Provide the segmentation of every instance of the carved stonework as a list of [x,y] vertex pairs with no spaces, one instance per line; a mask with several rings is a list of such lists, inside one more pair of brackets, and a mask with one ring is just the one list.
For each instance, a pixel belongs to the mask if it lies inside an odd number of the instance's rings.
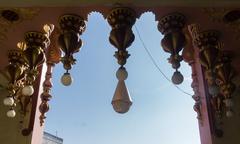
[[191,87],[193,88],[194,94],[192,97],[195,101],[195,103],[193,107],[194,110],[197,114],[197,119],[198,119],[200,124],[202,124],[202,120],[201,105],[201,99],[199,91],[198,79],[194,64],[195,63],[191,63],[190,65],[192,69],[192,82]]
[[6,33],[8,32],[8,30],[22,22],[27,20],[31,20],[38,14],[40,10],[36,8],[0,8],[0,39],[0,43],[8,38],[7,37]]
[[188,32],[189,30],[190,34],[185,34],[188,41],[187,44],[184,49],[182,54],[184,61],[188,63],[191,67],[192,71],[192,82],[191,86],[193,90],[194,94],[192,97],[194,99],[195,103],[193,107],[194,110],[197,114],[197,118],[199,122],[200,125],[202,125],[203,121],[202,117],[201,104],[202,106],[201,100],[201,96],[199,90],[199,84],[198,77],[196,72],[195,61],[195,56],[194,49],[192,44],[192,40],[190,35],[195,35],[194,32],[197,32],[199,29],[197,25],[190,25],[188,28]]
[[50,94],[52,86],[52,80],[51,82],[52,76],[53,67],[56,66],[54,65],[60,62],[61,54],[61,52],[57,45],[58,36],[59,34],[59,30],[57,29],[55,29],[51,35],[51,37],[50,38],[52,43],[51,44],[46,50],[46,58],[47,70],[45,75],[45,79],[43,83],[43,92],[41,95],[41,103],[39,107],[40,112],[41,114],[39,118],[40,120],[40,125],[42,126],[46,117],[46,113],[48,112],[50,108],[48,102],[52,97],[52,95]]
[[223,18],[227,11],[228,13],[229,9],[224,8],[218,9],[220,8],[216,9],[218,8],[206,8],[202,10],[204,11],[204,13],[208,14],[210,17],[212,21],[217,22],[223,22]]
[[39,107],[40,112],[41,114],[39,118],[40,120],[40,125],[42,126],[44,122],[44,120],[46,117],[45,115],[48,110],[49,112],[49,106],[48,102],[52,97],[50,93],[52,86],[51,77],[52,79],[52,69],[54,65],[50,63],[47,63],[47,71],[45,75],[45,80],[43,84],[43,93],[41,95],[41,101],[42,101]]
[[202,106],[200,93],[199,92],[199,84],[198,77],[196,72],[195,61],[195,57],[194,48],[192,44],[192,40],[190,35],[191,35],[195,35],[191,32],[195,32],[199,30],[198,29],[197,25],[191,25],[188,27],[188,31],[190,31],[190,34],[189,33],[189,32],[185,32],[185,36],[186,36],[187,43],[183,50],[182,54],[183,60],[191,66],[192,72],[192,81],[191,86],[193,90],[194,94],[192,97],[194,99],[195,103],[193,107],[194,110],[197,114],[197,118],[199,122],[200,125],[204,124],[203,123],[201,107]]
[[212,30],[204,31],[200,31],[196,28],[191,29],[194,30],[198,30],[197,32],[192,32],[193,37],[193,41],[195,45],[199,50],[199,59],[201,64],[205,69],[205,74],[208,85],[215,85],[215,68],[219,54],[221,44],[219,42],[220,33],[218,31]]

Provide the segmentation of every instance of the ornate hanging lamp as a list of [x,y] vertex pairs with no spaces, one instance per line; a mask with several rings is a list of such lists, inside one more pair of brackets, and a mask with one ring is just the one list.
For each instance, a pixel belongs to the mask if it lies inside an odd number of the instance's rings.
[[233,115],[233,106],[234,104],[232,99],[232,95],[235,89],[235,86],[232,81],[235,75],[235,74],[232,67],[231,66],[231,57],[229,53],[230,52],[222,51],[218,59],[218,63],[216,66],[216,72],[217,76],[216,81],[219,87],[220,87],[220,91],[224,97],[223,104],[224,102],[226,115],[228,117],[232,117]]
[[[51,38],[51,45],[47,48],[45,52],[46,58],[46,63],[47,67],[45,75],[45,79],[43,83],[43,91],[41,95],[41,103],[39,107],[39,110],[41,114],[39,118],[40,120],[40,125],[42,126],[46,117],[46,113],[49,111],[50,107],[48,102],[49,102],[52,97],[51,93],[51,89],[53,85],[52,82],[52,76],[54,65],[60,62],[61,52],[56,43],[57,43],[58,33],[59,32],[58,29],[55,29],[51,35],[50,40]],[[52,32],[51,27],[46,27],[46,29],[50,29]]]
[[199,32],[195,37],[194,41],[197,46],[199,49],[199,55],[200,61],[202,65],[205,69],[205,74],[208,85],[208,90],[210,94],[214,97],[218,95],[219,93],[219,89],[217,85],[216,84],[216,80],[215,67],[217,63],[217,58],[218,58],[221,47],[221,43],[219,43],[220,34],[218,31],[212,30],[207,31]]
[[31,101],[30,99],[34,92],[33,83],[34,85],[35,80],[38,75],[38,67],[44,62],[45,58],[44,50],[50,43],[49,36],[51,32],[47,30],[45,26],[44,33],[35,31],[32,31],[25,33],[25,37],[24,35],[25,42],[19,42],[17,45],[19,49],[15,50],[11,50],[9,53],[9,64],[2,73],[8,80],[9,81],[7,89],[8,89],[9,95],[8,97],[4,99],[4,104],[11,107],[7,114],[8,117],[15,117],[16,113],[14,109],[14,108],[18,102],[20,106],[22,115],[25,115],[27,110],[26,110],[28,105]]
[[183,76],[178,70],[180,66],[180,62],[182,61],[182,56],[179,55],[179,53],[183,48],[185,44],[186,39],[185,38],[183,31],[182,31],[185,25],[185,16],[179,13],[173,13],[162,17],[159,21],[158,25],[158,29],[164,36],[164,37],[161,42],[161,44],[163,48],[164,51],[169,53],[171,54],[170,58],[168,58],[169,63],[171,63],[173,68],[176,70],[173,75],[172,78],[172,82],[175,84],[180,84],[183,82],[184,78]]
[[23,57],[28,67],[26,71],[26,79],[24,88],[22,90],[22,94],[26,96],[30,96],[34,93],[33,84],[38,74],[38,67],[43,64],[44,60],[45,62],[45,57],[44,50],[50,43],[50,41],[48,37],[49,36],[44,33],[35,31],[32,31],[25,33],[25,37],[24,37],[26,45],[26,49],[23,52]]
[[9,94],[3,101],[4,105],[11,107],[9,108],[11,109],[7,112],[7,116],[10,117],[15,117],[16,113],[14,109],[15,105],[16,107],[17,100],[18,98],[16,97],[19,92],[21,95],[21,89],[23,86],[23,80],[25,75],[24,71],[26,67],[24,66],[24,62],[22,58],[23,57],[22,52],[23,51],[19,49],[17,50],[13,50],[9,51],[8,57],[9,61],[9,65],[2,71],[1,70],[1,74],[7,78],[8,82],[9,82],[7,88]]
[[86,28],[86,24],[83,18],[77,15],[70,14],[66,14],[66,15],[61,16],[59,20],[60,31],[60,35],[58,41],[60,47],[62,51],[63,51],[65,55],[61,58],[61,62],[63,63],[64,68],[66,71],[63,76],[62,75],[61,81],[63,85],[68,86],[72,83],[72,78],[69,72],[69,71],[72,67],[73,63],[74,65],[76,61],[76,59],[74,59],[73,54],[79,51],[82,45],[82,40],[80,39],[80,35],[84,32]]
[[208,93],[212,96],[210,97],[206,97],[210,102],[211,118],[212,118],[214,134],[218,137],[223,137],[222,123],[223,124],[222,118],[223,114],[230,118],[233,114],[233,105],[232,94],[235,87],[232,81],[234,74],[233,70],[231,66],[231,57],[228,52],[222,51],[223,47],[223,43],[219,42],[220,36],[220,32],[215,30],[200,31],[198,26],[194,26],[196,27],[190,31],[193,39],[193,42],[198,49],[199,53],[199,59],[202,66],[204,74],[206,81]]
[[128,53],[127,48],[131,45],[135,38],[135,37],[132,30],[132,26],[135,24],[136,20],[136,12],[133,10],[129,8],[123,7],[118,7],[113,9],[107,17],[108,22],[112,28],[111,32],[110,33],[109,40],[112,45],[117,48],[117,50],[114,55],[117,60],[120,67],[117,72],[116,75],[118,79],[119,80],[112,100],[112,104],[115,111],[119,113],[126,113],[129,109],[132,104],[132,101],[127,88],[124,80],[128,79],[127,78],[128,74],[125,67],[123,66],[126,64],[127,58],[131,55],[129,54]]

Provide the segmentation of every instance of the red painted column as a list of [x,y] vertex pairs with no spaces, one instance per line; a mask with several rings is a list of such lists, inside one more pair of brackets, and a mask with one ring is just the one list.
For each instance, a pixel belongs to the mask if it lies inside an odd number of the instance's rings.
[[42,144],[43,132],[44,127],[40,125],[40,120],[39,118],[41,114],[39,110],[39,107],[41,103],[41,97],[40,99],[43,89],[43,88],[42,84],[45,78],[46,67],[45,63],[42,67],[42,69],[41,73],[39,77],[38,87],[38,91],[36,91],[36,95],[37,95],[36,99],[34,99],[35,103],[34,108],[32,110],[36,111],[35,112],[33,116],[34,116],[33,125],[32,135],[31,140],[31,144]]
[[187,41],[188,41],[186,46],[185,46],[182,54],[184,61],[188,63],[191,67],[192,71],[192,87],[194,92],[193,99],[195,100],[195,104],[193,107],[194,111],[196,111],[199,124],[199,132],[200,134],[201,144],[213,144],[212,135],[212,128],[210,110],[208,97],[206,93],[205,82],[204,75],[201,64],[200,63],[198,53],[199,53],[198,49],[193,46],[191,37],[189,34],[188,30],[185,30]]
[[199,129],[201,141],[202,144],[211,144],[213,143],[212,140],[211,123],[210,122],[209,111],[210,113],[208,106],[209,106],[208,101],[209,103],[206,93],[205,84],[204,80],[205,81],[203,74],[202,68],[200,63],[199,61],[197,49],[195,48],[194,50],[195,54],[195,58],[194,56],[195,62],[193,66],[192,67],[194,73],[195,71],[198,82],[198,90],[200,98],[201,104],[200,108],[201,116],[201,120],[199,120]]

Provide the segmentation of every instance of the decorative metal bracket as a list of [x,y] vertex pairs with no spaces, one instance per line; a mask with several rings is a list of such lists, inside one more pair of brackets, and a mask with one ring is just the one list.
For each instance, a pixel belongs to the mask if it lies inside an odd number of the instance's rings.
[[199,90],[199,85],[198,76],[196,71],[195,62],[195,54],[194,50],[190,36],[191,35],[193,35],[198,31],[198,29],[197,25],[190,25],[188,28],[190,35],[187,34],[186,33],[186,37],[188,41],[188,42],[184,49],[183,48],[182,56],[184,61],[188,63],[191,67],[192,71],[192,82],[191,86],[194,92],[194,95],[191,97],[194,99],[195,103],[193,107],[194,110],[197,114],[197,118],[199,122],[200,126],[201,125],[203,124],[202,113],[202,105],[201,98]]
[[41,95],[41,99],[42,101],[39,107],[39,109],[41,113],[40,118],[39,116],[40,121],[40,125],[42,126],[46,117],[46,113],[48,112],[50,108],[49,107],[48,100],[49,102],[52,97],[52,95],[50,94],[52,86],[52,80],[51,82],[52,76],[53,67],[56,66],[54,65],[60,62],[61,52],[59,48],[58,48],[56,44],[57,40],[57,36],[59,33],[58,29],[55,29],[54,32],[52,28],[53,33],[52,33],[50,38],[52,43],[51,44],[46,50],[45,55],[46,53],[46,58],[47,70],[45,75],[45,79],[43,83],[43,92]]

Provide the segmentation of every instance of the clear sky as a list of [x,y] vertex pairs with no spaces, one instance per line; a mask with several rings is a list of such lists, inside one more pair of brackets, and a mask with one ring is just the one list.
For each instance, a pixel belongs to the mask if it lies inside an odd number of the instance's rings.
[[[80,52],[74,55],[78,62],[71,71],[74,81],[70,87],[63,86],[60,82],[61,75],[65,72],[61,64],[57,65],[54,70],[53,82],[54,86],[52,91],[53,97],[50,103],[51,108],[47,115],[45,131],[56,134],[64,139],[64,144],[200,144],[200,141],[196,114],[193,109],[194,101],[191,97],[179,91],[168,81],[163,77],[153,64],[143,47],[134,28],[135,40],[131,47],[128,50],[131,55],[128,60],[126,66],[129,75],[126,83],[133,101],[133,105],[127,114],[119,114],[115,113],[112,107],[111,102],[117,83],[115,73],[118,69],[118,65],[116,60],[113,56],[116,49],[109,43],[108,38],[110,30],[110,26],[99,13],[92,13],[89,17],[86,30],[81,37],[84,42],[84,44]],[[157,25],[153,13],[146,13],[137,20],[136,25],[145,44],[164,73],[170,78],[174,72],[167,60],[170,54],[163,52],[159,42],[163,37],[157,29]],[[180,87],[189,93],[193,93],[190,86],[191,82],[191,74],[190,67],[182,61],[180,70],[186,79]]]

